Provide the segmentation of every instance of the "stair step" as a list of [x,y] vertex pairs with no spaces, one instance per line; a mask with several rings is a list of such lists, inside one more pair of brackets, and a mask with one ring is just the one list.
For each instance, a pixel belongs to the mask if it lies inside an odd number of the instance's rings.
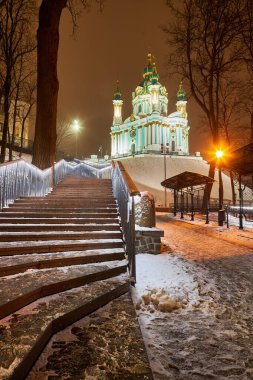
[[7,218],[5,217],[12,218],[18,217],[23,218],[21,217],[30,218],[82,218],[113,218],[111,217],[117,218],[119,214],[115,213],[111,213],[91,212],[90,213],[81,211],[79,212],[65,212],[59,211],[55,212],[51,212],[45,211],[42,207],[40,211],[41,212],[31,212],[29,209],[23,212],[16,212],[10,211],[0,212],[0,218]]
[[[64,377],[66,379],[81,379],[134,380],[151,380],[153,378],[137,318],[129,292],[113,300],[101,309],[73,324],[56,334],[52,339],[38,359],[28,376],[26,380],[51,379],[60,379]],[[159,379],[165,379],[167,376],[162,375]]]
[[44,203],[42,204],[41,202],[33,203],[31,202],[27,203],[16,200],[14,204],[9,204],[9,208],[18,207],[32,208],[34,205],[37,209],[38,207],[49,208],[63,208],[67,206],[69,208],[90,208],[95,209],[102,208],[106,208],[106,207],[110,209],[116,207],[116,202],[105,202],[107,201],[99,202],[95,202],[92,200],[84,202],[72,202],[68,201],[64,202],[50,202]]
[[91,263],[96,263],[105,261],[122,260],[125,258],[125,252],[123,248],[113,248],[111,249],[89,250],[84,251],[80,251],[58,252],[50,254],[34,254],[10,256],[4,256],[0,257],[0,277],[7,276],[23,272],[29,269],[40,269],[60,267],[75,265],[81,265]]
[[0,233],[0,242],[27,241],[55,240],[76,240],[97,239],[95,238],[102,239],[120,239],[122,236],[121,231],[93,231],[87,232],[89,231],[75,232],[63,231],[61,232],[51,231],[47,233],[40,232],[29,232],[25,231],[27,232],[22,234],[14,232],[4,233]]
[[105,230],[114,230],[119,231],[120,229],[119,223],[109,224],[91,224],[93,223],[87,224],[73,224],[69,223],[63,224],[22,224],[20,221],[20,224],[8,224],[0,225],[0,232],[4,231],[5,232],[14,232],[14,231],[18,232],[23,231],[27,232],[32,231],[84,231]]
[[43,298],[7,318],[0,324],[1,330],[0,351],[5,353],[4,358],[1,362],[0,372],[4,379],[10,378],[13,380],[21,380],[25,379],[34,362],[50,339],[52,335],[102,306],[106,304],[113,299],[125,293],[129,290],[129,285],[126,276],[122,275],[110,279],[100,280],[95,283],[63,292],[54,296]]
[[116,223],[119,221],[118,218],[74,218],[76,217],[70,218],[24,218],[26,217],[20,218],[11,218],[4,217],[0,218],[0,224],[35,224],[67,224],[71,223],[76,224],[101,224],[106,223],[104,224]]
[[96,249],[115,248],[121,248],[123,243],[122,244],[122,239],[92,239],[88,240],[78,240],[56,241],[50,240],[46,242],[42,241],[29,241],[24,244],[24,242],[4,242],[0,244],[0,256],[6,256],[27,254],[38,253],[45,253],[60,252],[78,250]]
[[[52,335],[67,326],[129,291],[129,277],[128,273],[117,205],[112,192],[111,180],[86,179],[69,175],[47,197],[21,197],[0,213],[0,290],[0,326],[0,379],[25,379],[32,365]],[[115,327],[112,322],[112,332],[119,339],[117,347],[124,359],[111,374],[119,374],[119,378],[124,378],[122,370],[126,361],[125,343],[135,348],[129,360],[129,379],[136,375],[133,360],[137,367],[136,378],[151,379],[149,370],[142,372],[144,367],[139,367],[139,355],[135,355],[140,345],[136,348],[136,332],[131,329],[136,323],[136,315],[131,319],[128,328],[125,320],[130,310],[135,311],[128,295],[128,303],[125,298],[121,303],[124,308],[119,334],[126,327],[123,336],[115,333]],[[118,321],[118,313],[112,316]],[[33,380],[43,378],[36,375]],[[99,364],[104,365],[102,360]]]
[[69,208],[68,206],[64,207],[63,205],[60,207],[50,207],[44,208],[44,206],[38,205],[36,205],[36,204],[29,208],[27,207],[20,207],[20,206],[16,204],[12,204],[12,207],[3,208],[2,212],[27,212],[27,210],[31,212],[35,212],[38,210],[43,210],[47,212],[56,212],[61,211],[65,213],[69,212],[70,213],[79,213],[83,212],[88,213],[95,213],[93,212],[100,213],[108,213],[112,214],[117,212],[118,211],[116,207],[106,208],[96,208],[95,210],[92,208]]
[[35,203],[42,204],[58,204],[56,203],[62,204],[66,204],[67,200],[69,205],[80,204],[80,205],[85,204],[90,204],[90,202],[96,204],[109,204],[115,204],[115,199],[111,197],[109,198],[97,198],[93,195],[94,196],[90,198],[92,199],[88,199],[80,197],[70,198],[66,197],[63,195],[62,197],[56,198],[57,197],[49,198],[50,197],[39,199],[41,198],[35,199],[17,199],[15,202],[19,204],[31,204]]
[[33,270],[28,273],[23,273],[12,276],[2,277],[0,279],[0,286],[1,290],[0,297],[0,319],[1,319],[42,297],[62,292],[74,288],[82,286],[86,284],[122,274],[126,272],[127,266],[126,261],[122,260],[120,261],[108,262],[73,266],[65,268],[58,268],[37,270]]

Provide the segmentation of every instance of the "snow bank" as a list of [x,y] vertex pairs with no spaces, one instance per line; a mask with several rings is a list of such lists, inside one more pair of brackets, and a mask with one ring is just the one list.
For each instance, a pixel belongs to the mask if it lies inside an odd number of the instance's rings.
[[132,294],[134,302],[138,311],[147,311],[151,313],[161,313],[170,312],[177,309],[185,307],[187,305],[192,306],[198,303],[199,298],[198,289],[198,285],[193,274],[190,272],[190,264],[185,264],[183,260],[170,254],[166,253],[154,256],[149,254],[140,254],[136,256],[137,276],[137,280],[136,287],[133,289]]

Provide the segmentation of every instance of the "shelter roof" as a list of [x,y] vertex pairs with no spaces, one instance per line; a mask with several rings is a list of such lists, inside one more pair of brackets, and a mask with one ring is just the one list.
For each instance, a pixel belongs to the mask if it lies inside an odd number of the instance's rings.
[[161,185],[167,188],[173,189],[176,190],[180,190],[187,187],[203,185],[208,183],[212,183],[215,181],[212,178],[201,174],[187,171],[184,172],[177,175],[167,179],[162,182],[161,181]]

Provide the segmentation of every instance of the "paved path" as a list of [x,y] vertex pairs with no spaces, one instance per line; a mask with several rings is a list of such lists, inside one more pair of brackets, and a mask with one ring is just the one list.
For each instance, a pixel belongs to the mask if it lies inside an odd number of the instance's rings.
[[155,379],[191,380],[204,379],[221,379],[240,380],[253,379],[253,251],[249,232],[249,244],[240,245],[239,240],[230,242],[219,237],[219,233],[205,230],[199,226],[179,221],[168,220],[167,215],[159,215],[158,219],[157,228],[165,228],[164,250],[170,250],[173,254],[182,258],[184,262],[189,263],[189,270],[193,272],[197,283],[200,297],[200,303],[191,308],[187,308],[165,315],[166,325],[163,319],[156,318],[155,331],[157,340],[149,350],[154,355],[159,355],[159,350],[164,350],[163,366],[168,374],[162,375],[160,370],[154,371]]

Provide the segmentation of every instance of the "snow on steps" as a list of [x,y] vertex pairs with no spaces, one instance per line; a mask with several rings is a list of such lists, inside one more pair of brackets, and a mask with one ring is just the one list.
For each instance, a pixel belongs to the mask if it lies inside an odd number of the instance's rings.
[[0,242],[12,242],[13,240],[17,241],[21,241],[56,240],[79,240],[96,239],[94,238],[103,239],[121,239],[122,235],[121,231],[84,231],[80,232],[76,231],[64,231],[58,232],[53,230],[46,233],[45,232],[31,231],[24,233],[12,232],[0,233]]
[[16,212],[7,211],[5,212],[0,213],[0,218],[7,218],[5,217],[12,218],[22,217],[31,218],[56,218],[54,217],[61,218],[87,218],[85,217],[94,218],[117,218],[119,214],[115,213],[95,212],[85,212],[81,211],[77,212],[58,212],[46,211],[48,212],[43,211],[39,212],[40,211],[34,212]]
[[[1,213],[0,226],[0,307],[0,330],[1,337],[0,344],[0,379],[24,379],[29,371],[33,363],[42,351],[50,338],[54,333],[92,312],[117,297],[129,291],[130,287],[119,220],[116,210],[116,203],[112,196],[111,181],[105,181],[107,190],[103,189],[103,180],[88,180],[75,177],[67,177],[53,193],[44,198],[22,198]],[[31,218],[31,213],[38,213],[40,218]],[[146,352],[142,341],[142,351]],[[134,312],[132,302],[130,308]],[[122,308],[130,307],[123,304]],[[86,184],[90,190],[85,190]],[[19,212],[18,216],[13,212]],[[96,214],[94,218],[89,216]],[[103,213],[109,216],[104,217]]]
[[6,379],[19,380],[25,379],[30,369],[32,364],[40,354],[52,335],[69,325],[99,308],[115,298],[125,293],[129,290],[129,283],[126,274],[120,276],[100,281],[74,289],[69,290],[49,297],[43,298],[33,303],[1,321],[0,326],[1,335],[0,346],[0,356],[5,357],[0,362],[0,380]]
[[111,249],[89,250],[83,251],[57,252],[52,254],[46,253],[28,255],[6,256],[1,258],[0,277],[7,276],[27,271],[29,269],[40,269],[71,266],[92,263],[96,263],[108,261],[123,260],[125,256],[125,251],[121,248],[115,248]]
[[1,291],[0,296],[0,318],[3,318],[36,300],[43,297],[70,289],[82,286],[82,285],[119,275],[126,272],[127,264],[125,261],[116,262],[91,264],[49,269],[34,270],[27,273],[23,273],[11,276],[0,278],[0,287]]
[[18,242],[2,242],[0,245],[0,257],[3,256],[19,255],[26,254],[41,253],[64,252],[68,251],[79,250],[111,248],[118,248],[122,247],[122,239],[93,239],[88,240],[69,240],[65,241],[57,240],[50,240],[46,242],[42,241],[27,241],[24,245],[24,242],[16,241]]
[[48,232],[53,231],[62,231],[62,232],[66,231],[70,232],[71,231],[107,231],[109,230],[120,231],[119,221],[116,223],[96,224],[91,223],[87,224],[76,224],[72,223],[58,224],[54,224],[57,222],[50,224],[45,223],[43,224],[28,224],[30,223],[23,224],[20,219],[20,223],[15,224],[11,224],[10,222],[6,224],[0,225],[0,232],[14,232],[43,231],[43,232],[48,231]]
[[116,223],[118,222],[118,218],[77,218],[72,217],[64,218],[59,218],[55,217],[51,218],[27,218],[23,217],[17,218],[8,218],[6,214],[6,217],[4,217],[0,218],[0,224],[20,224],[18,223],[25,224],[57,224],[55,223],[62,224],[66,224],[70,223],[79,224],[101,224]]

